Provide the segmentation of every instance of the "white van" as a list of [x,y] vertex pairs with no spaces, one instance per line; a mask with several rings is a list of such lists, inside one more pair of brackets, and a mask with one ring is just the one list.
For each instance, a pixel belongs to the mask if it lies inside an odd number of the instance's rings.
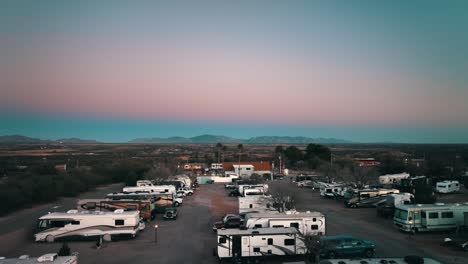
[[436,185],[436,192],[439,193],[451,193],[458,192],[460,189],[460,185],[458,181],[451,181],[445,180],[447,181],[438,182]]

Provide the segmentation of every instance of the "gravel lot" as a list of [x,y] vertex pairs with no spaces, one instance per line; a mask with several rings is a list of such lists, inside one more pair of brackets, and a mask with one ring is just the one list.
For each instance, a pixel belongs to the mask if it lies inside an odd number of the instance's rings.
[[[80,263],[218,263],[217,259],[212,256],[212,251],[216,244],[215,236],[211,228],[213,222],[218,220],[226,213],[233,213],[237,211],[237,198],[229,197],[221,184],[201,185],[192,197],[185,197],[183,206],[179,207],[179,217],[174,221],[164,221],[159,214],[155,220],[148,224],[146,230],[135,239],[109,243],[105,243],[101,249],[96,249],[94,242],[87,241],[73,242],[69,244],[72,250],[79,252]],[[376,256],[389,257],[400,257],[408,255],[421,255],[430,256],[446,263],[468,263],[468,254],[439,246],[440,241],[449,234],[438,233],[418,234],[412,237],[395,229],[392,220],[377,218],[375,209],[351,209],[345,208],[342,202],[320,198],[317,190],[305,189],[299,189],[287,181],[269,183],[272,189],[282,186],[297,194],[298,200],[297,208],[301,211],[320,211],[327,216],[327,231],[328,235],[349,234],[375,241],[377,245]],[[0,256],[18,256],[24,254],[35,256],[51,252],[57,252],[61,245],[60,243],[33,243],[31,235],[31,228],[39,216],[49,211],[53,204],[49,204],[21,211],[0,219]],[[112,185],[83,195],[79,198],[95,198],[102,197],[106,193],[120,189],[121,185]],[[74,207],[76,199],[67,198],[59,201],[62,210],[70,209]],[[159,227],[157,232],[158,242],[154,241],[155,236],[154,227],[156,223]],[[468,196],[463,193],[457,200]],[[450,196],[443,199],[450,200]]]

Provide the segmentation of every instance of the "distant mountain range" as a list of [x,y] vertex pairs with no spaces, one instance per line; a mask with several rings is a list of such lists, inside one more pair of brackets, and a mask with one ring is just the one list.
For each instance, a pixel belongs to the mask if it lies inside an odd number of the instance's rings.
[[0,144],[49,144],[53,143],[58,144],[56,143],[73,144],[86,144],[99,143],[98,141],[92,140],[88,140],[76,138],[66,138],[55,140],[44,140],[36,138],[27,137],[22,135],[8,135],[4,136],[0,136]]
[[307,144],[311,143],[326,144],[344,144],[353,143],[353,142],[345,140],[333,138],[320,138],[300,137],[270,136],[254,137],[247,139],[240,139],[223,136],[211,135],[202,135],[190,138],[180,137],[158,138],[139,138],[129,141],[129,143],[163,144],[169,144],[167,143],[178,144],[215,144],[219,142],[226,144],[232,143],[255,144]]
[[[353,142],[345,140],[333,138],[321,138],[299,137],[275,136],[270,136],[254,137],[247,139],[241,139],[215,135],[199,135],[201,136],[189,137],[190,138],[182,137],[156,138],[138,138],[130,141],[127,143],[140,144],[214,144],[218,143],[229,144],[306,144],[312,143],[323,144],[344,144],[353,143]],[[89,144],[102,143],[97,141],[77,138],[66,138],[55,140],[44,140],[36,138],[27,137],[22,135],[7,135],[5,136],[0,136],[0,144]]]

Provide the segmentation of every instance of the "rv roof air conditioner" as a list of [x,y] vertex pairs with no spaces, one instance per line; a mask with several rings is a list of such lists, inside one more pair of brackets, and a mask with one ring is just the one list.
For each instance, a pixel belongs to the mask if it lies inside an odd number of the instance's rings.
[[116,213],[124,213],[124,209],[117,209],[113,212]]
[[436,206],[443,206],[445,204],[443,203],[435,203]]
[[41,263],[48,262],[53,262],[57,257],[58,256],[57,253],[49,253],[51,254],[47,254],[40,256],[41,257],[37,258],[37,262]]
[[67,213],[70,214],[74,214],[78,213],[78,210],[68,210]]

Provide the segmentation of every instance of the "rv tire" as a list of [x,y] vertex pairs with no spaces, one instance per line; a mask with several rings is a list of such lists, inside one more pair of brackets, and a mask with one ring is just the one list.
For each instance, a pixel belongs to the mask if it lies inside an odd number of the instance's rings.
[[53,243],[55,241],[55,237],[52,235],[47,235],[46,240],[46,242],[51,243]]
[[188,196],[192,196],[193,194],[194,193],[190,192],[189,191]]
[[328,254],[328,258],[331,259],[335,258],[336,257],[336,253],[334,251],[330,251]]
[[366,250],[365,255],[367,258],[372,258],[374,254],[374,251],[372,250]]
[[177,202],[177,201],[172,204],[176,207],[178,207],[180,205],[179,202]]

